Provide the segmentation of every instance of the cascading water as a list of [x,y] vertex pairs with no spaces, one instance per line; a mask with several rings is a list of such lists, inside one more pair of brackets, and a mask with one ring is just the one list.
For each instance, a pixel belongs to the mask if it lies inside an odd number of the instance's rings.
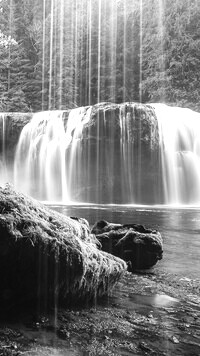
[[0,116],[1,134],[1,147],[0,164],[0,169],[1,175],[0,180],[1,184],[6,182],[8,174],[7,173],[6,155],[5,139],[6,131],[6,115],[3,113],[1,113]]
[[100,104],[96,106],[83,107],[71,110],[68,115],[66,111],[51,111],[34,114],[33,119],[23,128],[17,147],[15,159],[15,178],[14,185],[19,189],[39,199],[69,202],[118,203],[149,204],[181,204],[200,205],[200,114],[187,109],[176,108],[161,104],[142,105],[131,103],[119,104]]
[[151,104],[155,109],[156,115],[158,120],[160,140],[161,163],[162,167],[162,181],[164,192],[164,202],[167,204],[181,204],[200,205],[200,114],[189,109],[168,106],[163,104]]
[[14,170],[14,178],[15,186],[20,190],[40,199],[49,200],[57,199],[62,200],[62,197],[68,195],[67,188],[65,166],[65,158],[66,138],[63,121],[63,111],[50,111],[46,112],[36,113],[33,118],[23,129],[21,133],[16,152]]
[[[88,119],[87,112],[91,109],[83,108],[78,108],[70,111],[68,119],[66,131],[64,125],[64,117],[65,111],[49,111],[36,113],[28,124],[22,130],[16,151],[14,167],[14,184],[18,189],[27,193],[39,199],[46,200],[70,201],[71,172],[73,165],[73,153],[76,147],[76,141],[81,132],[81,128]],[[70,143],[72,147],[68,156],[69,160],[66,159],[67,149]]]
[[129,112],[126,116],[126,113],[123,106],[121,107],[120,108],[120,127],[121,133],[120,137],[121,157],[121,170],[123,173],[123,181],[124,183],[122,188],[123,192],[123,196],[129,194],[131,201],[135,201],[134,191],[133,187],[134,183],[134,149],[132,140],[130,138],[131,132],[130,127],[132,124],[132,129],[133,127],[133,123]]
[[74,195],[71,193],[77,188],[78,190],[79,180],[82,173],[81,166],[81,149],[82,151],[81,144],[81,137],[83,128],[89,121],[92,107],[80,107],[82,108],[77,108],[70,111],[67,123],[66,131],[67,143],[68,150],[67,151],[67,158],[66,162],[67,178],[69,194],[68,197],[71,202],[74,198]]
[[[141,163],[141,150],[136,150],[140,143],[140,138],[144,141],[145,151],[143,155],[148,155],[148,147],[151,152],[151,144],[155,135],[151,133],[151,121],[148,115],[153,116],[153,110],[139,104],[130,103],[121,105],[104,103],[96,106],[83,107],[71,110],[67,119],[63,119],[68,115],[63,111],[51,111],[34,114],[33,119],[23,129],[19,140],[15,156],[14,185],[20,190],[42,200],[62,201],[66,203],[74,201],[79,202],[106,203],[141,203],[153,201],[148,196],[146,185],[147,178],[143,179],[143,183],[141,184],[140,168],[146,169],[146,165]],[[140,110],[145,120],[143,131],[140,126]],[[143,189],[143,199],[138,192]],[[157,125],[155,118],[153,125]]]

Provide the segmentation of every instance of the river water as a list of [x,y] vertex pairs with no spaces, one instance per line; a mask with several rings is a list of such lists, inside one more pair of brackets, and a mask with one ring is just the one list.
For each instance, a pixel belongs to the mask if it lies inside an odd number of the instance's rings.
[[94,225],[95,221],[103,219],[115,223],[133,223],[142,224],[147,227],[159,230],[163,238],[164,250],[163,258],[154,268],[154,272],[158,269],[161,271],[180,275],[181,276],[193,279],[199,278],[200,274],[200,208],[178,208],[154,206],[106,205],[83,205],[50,205],[50,207],[66,215],[71,216],[83,217],[87,219],[90,225]]

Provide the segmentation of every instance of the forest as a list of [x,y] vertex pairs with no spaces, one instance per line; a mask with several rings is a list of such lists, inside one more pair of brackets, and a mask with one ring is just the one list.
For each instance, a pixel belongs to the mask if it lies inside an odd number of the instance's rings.
[[106,101],[118,103],[125,102],[159,102],[200,110],[200,1],[194,0],[121,0],[0,0],[0,111],[4,112],[15,111],[23,112],[72,108]]

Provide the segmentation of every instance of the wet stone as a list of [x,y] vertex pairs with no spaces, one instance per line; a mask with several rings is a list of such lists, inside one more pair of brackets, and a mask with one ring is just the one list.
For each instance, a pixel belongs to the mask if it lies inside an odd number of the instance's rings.
[[136,224],[116,224],[108,222],[104,220],[100,220],[95,223],[91,231],[96,237],[101,244],[102,250],[113,254],[123,259],[127,262],[129,271],[132,271],[144,269],[148,269],[155,265],[158,261],[162,259],[163,251],[163,244],[161,235],[158,231],[146,228],[144,226]]

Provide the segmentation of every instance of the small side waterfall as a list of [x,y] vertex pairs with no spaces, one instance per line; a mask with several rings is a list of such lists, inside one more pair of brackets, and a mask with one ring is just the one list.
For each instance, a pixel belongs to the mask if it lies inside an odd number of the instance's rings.
[[1,151],[0,158],[0,170],[1,174],[0,179],[1,184],[4,184],[7,180],[8,176],[6,158],[6,147],[5,143],[6,133],[6,117],[5,113],[0,113],[0,117],[1,135],[1,148],[0,153]]
[[166,204],[183,204],[200,205],[200,114],[189,109],[168,106],[161,104],[151,104],[155,109],[156,115],[158,120],[160,139],[161,164],[162,166],[162,182],[164,193],[164,200]]

